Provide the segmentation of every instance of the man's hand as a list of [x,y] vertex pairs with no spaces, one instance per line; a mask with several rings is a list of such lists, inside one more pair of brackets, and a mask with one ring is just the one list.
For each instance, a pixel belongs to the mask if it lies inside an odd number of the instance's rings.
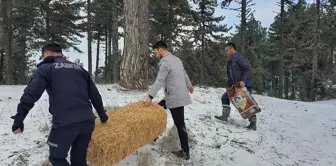
[[240,86],[241,87],[245,87],[245,83],[242,81],[239,82]]
[[192,94],[194,92],[194,88],[192,87],[190,88],[188,88],[189,93]]
[[14,122],[12,126],[12,132],[15,134],[23,133],[24,129],[24,125],[23,121],[19,120],[17,120],[15,116],[10,117],[15,120],[14,121]]
[[146,106],[148,106],[152,104],[152,99],[148,97],[147,97],[145,101]]
[[100,117],[101,123],[106,123],[107,122],[109,118],[108,117],[106,113],[103,117]]

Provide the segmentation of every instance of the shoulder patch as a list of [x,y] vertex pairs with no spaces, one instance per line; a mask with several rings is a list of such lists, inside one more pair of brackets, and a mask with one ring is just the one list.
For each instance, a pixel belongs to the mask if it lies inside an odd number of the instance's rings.
[[76,64],[66,63],[53,63],[53,65],[55,69],[66,68],[77,69],[81,70],[81,67],[80,66]]

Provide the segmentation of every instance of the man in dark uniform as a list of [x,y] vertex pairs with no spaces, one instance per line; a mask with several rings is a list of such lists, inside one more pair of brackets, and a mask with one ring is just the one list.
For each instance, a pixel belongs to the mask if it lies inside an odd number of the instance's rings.
[[15,120],[11,130],[16,134],[22,133],[24,129],[24,120],[28,113],[33,107],[36,101],[39,100],[45,89],[49,96],[49,111],[52,115],[52,125],[49,137],[47,142],[50,148],[49,153],[50,153],[49,160],[53,166],[70,166],[66,160],[67,154],[71,146],[71,166],[87,166],[86,158],[88,145],[91,139],[91,136],[95,126],[95,117],[92,110],[92,103],[98,114],[102,123],[105,123],[108,119],[107,113],[105,113],[101,96],[91,77],[88,72],[81,67],[69,61],[63,56],[61,46],[55,43],[46,45],[42,49],[43,61],[37,65],[37,69],[34,73],[21,98],[17,108],[17,115],[10,117]]
[[[241,54],[236,51],[236,48],[234,43],[227,43],[225,47],[225,51],[229,57],[229,60],[227,64],[227,72],[228,78],[227,89],[228,89],[234,84],[239,83],[241,87],[246,87],[251,94],[252,94],[252,67],[248,58]],[[230,101],[228,97],[227,92],[225,92],[222,97],[222,116],[215,116],[215,119],[216,118],[223,121],[227,121],[230,114]],[[257,119],[255,115],[250,118],[249,117],[250,124],[246,127],[247,129],[256,130],[256,123]]]

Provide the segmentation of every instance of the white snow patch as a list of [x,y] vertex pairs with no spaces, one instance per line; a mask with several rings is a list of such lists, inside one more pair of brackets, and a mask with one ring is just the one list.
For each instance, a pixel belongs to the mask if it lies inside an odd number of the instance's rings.
[[[146,145],[120,162],[117,166],[155,165],[162,166],[183,165],[204,166],[219,166],[228,165],[232,166],[251,165],[269,166],[273,165],[328,166],[336,165],[336,105],[331,102],[327,103],[319,102],[312,103],[282,100],[258,95],[254,96],[262,108],[262,112],[258,114],[257,131],[249,131],[243,128],[249,123],[242,118],[234,107],[227,125],[217,121],[213,116],[221,114],[221,96],[225,90],[212,88],[196,88],[192,95],[193,104],[186,106],[185,118],[189,136],[191,151],[191,160],[187,162],[174,158],[169,151],[179,149],[179,140],[169,111],[167,130],[154,145]],[[36,166],[45,165],[48,155],[48,148],[46,144],[46,140],[49,133],[50,120],[51,116],[48,111],[48,97],[45,92],[25,120],[25,129],[22,135],[12,135],[11,128],[13,121],[10,116],[15,114],[19,100],[25,86],[0,86],[0,166],[7,166],[23,165]],[[97,85],[104,100],[104,105],[111,107],[123,106],[127,103],[145,99],[147,92],[119,91],[116,85]],[[164,96],[161,90],[154,101],[158,101]]]

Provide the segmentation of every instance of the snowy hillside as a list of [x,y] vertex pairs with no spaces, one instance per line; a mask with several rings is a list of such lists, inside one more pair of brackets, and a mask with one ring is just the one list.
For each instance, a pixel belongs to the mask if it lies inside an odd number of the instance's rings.
[[[226,165],[235,166],[258,165],[265,166],[278,165],[317,166],[336,166],[336,105],[336,101],[309,103],[282,100],[256,95],[255,98],[262,108],[262,112],[258,114],[257,131],[246,131],[243,126],[248,125],[248,121],[242,118],[234,108],[229,119],[229,124],[224,124],[217,121],[213,116],[221,114],[221,105],[220,98],[225,89],[205,88],[196,88],[192,95],[193,104],[186,107],[186,124],[189,131],[189,136],[191,147],[191,158],[189,162],[180,161],[170,155],[170,151],[178,147],[178,141],[175,129],[172,124],[172,120],[170,116],[165,137],[160,138],[155,145],[146,145],[130,156],[123,160],[118,166],[127,165],[133,166],[140,165],[152,165],[165,166],[180,165],[181,162],[185,165],[201,166],[222,166]],[[48,101],[46,92],[29,114],[25,121],[25,130],[23,134],[17,136],[11,133],[12,120],[10,116],[15,114],[17,105],[23,90],[24,86],[0,86],[0,166],[15,165],[41,166],[48,158],[48,149],[46,142],[49,130],[50,116],[48,110]],[[114,85],[100,85],[99,89],[103,97],[105,105],[110,107],[121,106],[139,100],[145,100],[146,92],[130,92],[118,91]],[[158,101],[163,95],[162,90],[154,101]]]

